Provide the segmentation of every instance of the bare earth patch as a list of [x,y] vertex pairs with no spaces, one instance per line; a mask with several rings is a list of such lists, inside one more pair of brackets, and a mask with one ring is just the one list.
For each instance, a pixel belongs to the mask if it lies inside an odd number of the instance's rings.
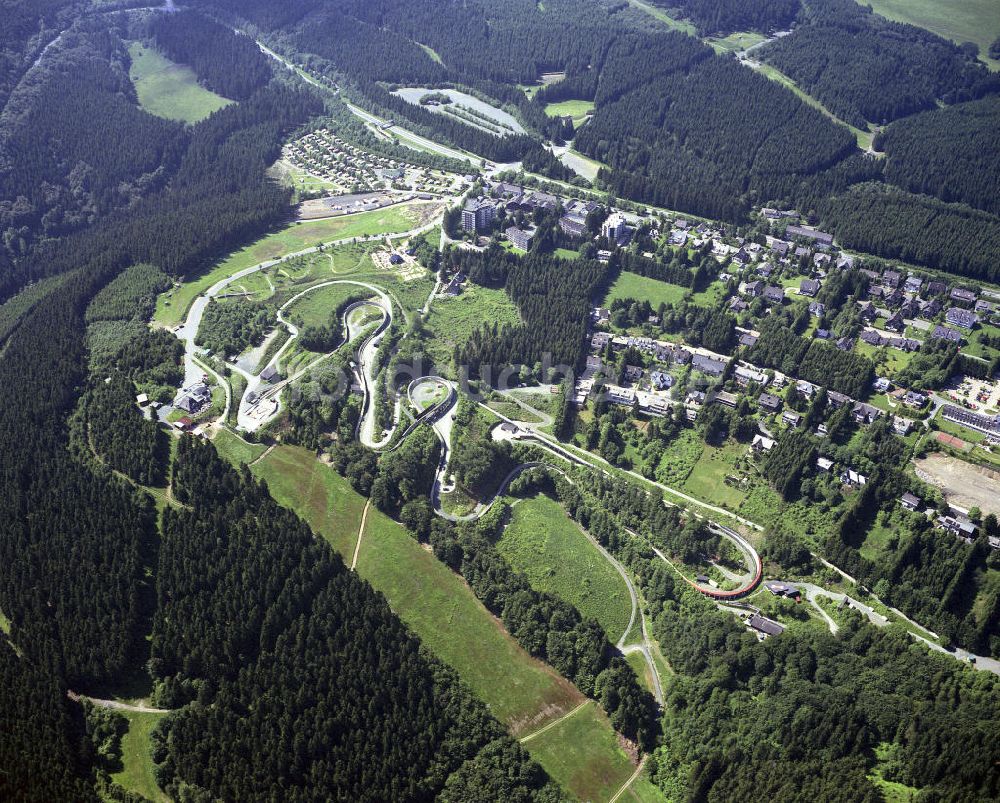
[[943,490],[949,502],[964,508],[978,507],[985,513],[1000,514],[1000,472],[970,464],[953,457],[934,453],[914,462],[919,477]]

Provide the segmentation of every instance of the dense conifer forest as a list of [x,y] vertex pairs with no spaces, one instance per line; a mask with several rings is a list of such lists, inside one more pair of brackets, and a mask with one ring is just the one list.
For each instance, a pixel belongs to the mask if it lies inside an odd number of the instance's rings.
[[979,98],[988,93],[1000,90],[1000,79],[969,53],[955,44],[915,26],[889,21],[852,0],[821,0],[809,4],[808,21],[789,36],[781,38],[760,50],[761,58],[773,64],[845,121],[863,128],[867,121],[882,124],[916,112],[934,108],[937,100],[949,103]]

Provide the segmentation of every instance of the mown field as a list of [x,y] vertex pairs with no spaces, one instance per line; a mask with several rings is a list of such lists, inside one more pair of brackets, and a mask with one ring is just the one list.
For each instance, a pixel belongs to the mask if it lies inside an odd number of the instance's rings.
[[113,780],[125,789],[155,803],[165,803],[169,800],[156,783],[151,752],[150,733],[161,720],[165,714],[119,711],[129,722],[129,729],[122,739],[122,770],[112,775]]
[[586,537],[577,524],[570,519],[559,503],[547,496],[540,495],[519,501],[512,507],[512,516],[497,545],[499,551],[513,567],[527,576],[532,587],[551,594],[571,604],[585,617],[598,620],[612,642],[616,642],[624,633],[630,618],[631,602],[627,587],[618,572]]
[[689,288],[682,287],[642,276],[626,271],[622,271],[609,290],[602,302],[602,306],[609,307],[611,303],[617,299],[633,299],[641,301],[648,301],[655,310],[660,303],[669,304],[676,304],[689,292]]
[[351,238],[403,232],[415,227],[422,211],[429,205],[397,206],[329,219],[294,223],[281,230],[263,237],[226,258],[205,274],[184,283],[179,287],[169,291],[158,298],[154,320],[166,326],[172,326],[181,322],[194,299],[222,279],[246,268],[315,246],[319,243]]
[[187,123],[194,123],[199,121],[233,102],[199,85],[194,72],[187,66],[175,63],[156,50],[135,41],[129,44],[129,53],[131,57],[130,77],[136,89],[137,96],[142,107],[154,115]]

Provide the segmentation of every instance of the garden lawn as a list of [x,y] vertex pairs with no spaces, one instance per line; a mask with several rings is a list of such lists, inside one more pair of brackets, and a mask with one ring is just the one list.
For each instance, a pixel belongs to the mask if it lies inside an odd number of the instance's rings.
[[586,537],[577,524],[571,520],[559,503],[543,494],[520,500],[512,507],[512,516],[497,545],[498,550],[515,569],[525,574],[534,590],[549,593],[572,605],[586,618],[593,618],[601,624],[611,642],[615,643],[625,632],[631,613],[631,600],[625,583],[614,567]]
[[660,303],[669,304],[677,304],[691,289],[645,277],[634,273],[622,271],[606,295],[602,303],[603,307],[610,307],[612,302],[618,299],[634,299],[640,301],[648,301],[655,310]]
[[200,85],[191,67],[175,63],[156,50],[137,42],[131,42],[128,49],[131,57],[130,78],[135,87],[137,96],[142,107],[156,116],[188,123],[198,122],[219,109],[229,105],[232,101],[214,93]]
[[719,506],[736,511],[747,495],[737,488],[725,484],[725,477],[730,474],[738,474],[735,464],[747,452],[747,445],[731,441],[720,447],[706,446],[691,471],[684,485],[683,489],[695,497]]

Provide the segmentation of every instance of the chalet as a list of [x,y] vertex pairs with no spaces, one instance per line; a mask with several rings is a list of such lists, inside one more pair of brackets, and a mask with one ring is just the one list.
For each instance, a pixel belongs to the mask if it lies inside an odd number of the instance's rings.
[[756,613],[750,615],[746,621],[747,626],[758,633],[758,638],[762,640],[771,636],[777,636],[784,632],[784,626],[777,622],[762,616]]
[[931,281],[927,283],[926,292],[926,297],[932,297],[942,295],[947,291],[947,286],[944,282],[938,281]]
[[913,425],[913,421],[908,418],[900,416],[893,416],[893,431],[901,437],[906,437],[912,429]]
[[626,365],[624,372],[624,377],[626,381],[635,382],[640,380],[644,374],[644,371],[642,367],[631,365]]
[[794,251],[794,256],[798,259],[808,257],[811,252],[809,248],[804,246],[797,246]]
[[779,258],[783,258],[787,257],[788,252],[790,245],[788,242],[780,240],[774,240],[771,244],[770,248]]
[[174,402],[174,407],[190,414],[194,414],[200,411],[211,402],[211,390],[205,383],[199,382],[186,389],[177,401]]
[[905,299],[904,295],[897,289],[886,292],[883,298],[883,303],[890,308],[898,308],[904,303]]
[[689,222],[685,219],[678,219],[674,221],[674,228],[679,230],[686,231],[689,227]]
[[801,597],[801,591],[793,584],[780,581],[769,581],[764,583],[765,588],[773,595],[777,597],[784,597],[793,599],[797,599]]
[[605,386],[608,401],[612,403],[626,405],[634,405],[636,401],[636,390],[609,384]]
[[591,337],[591,348],[597,350],[603,350],[612,339],[612,335],[608,332],[594,332]]
[[880,286],[870,286],[867,291],[867,297],[872,300],[881,302],[883,298],[887,293],[886,289]]
[[852,414],[856,423],[866,425],[873,423],[876,419],[882,415],[882,411],[872,405],[862,402],[857,402],[852,409]]
[[836,342],[836,349],[843,351],[850,351],[853,349],[854,343],[853,339],[847,336],[839,338]]
[[729,310],[735,314],[739,314],[749,309],[749,304],[744,300],[735,295],[729,301]]
[[897,312],[886,321],[885,327],[888,331],[897,332],[901,332],[905,330],[906,325],[903,316],[900,312]]
[[827,473],[832,470],[833,465],[833,461],[828,458],[824,457],[818,457],[816,460],[816,466],[818,470],[822,472]]
[[694,354],[691,359],[692,368],[710,376],[720,376],[724,373],[727,363],[721,360],[699,354]]
[[818,329],[814,332],[814,336],[816,339],[827,340],[831,339],[832,335],[829,329]]
[[714,403],[718,403],[730,408],[735,409],[739,401],[739,397],[735,393],[731,393],[723,391],[719,391],[710,396],[710,401]]
[[751,297],[755,298],[763,295],[765,287],[763,281],[759,280],[745,283],[743,289],[744,294],[748,295]]
[[921,504],[920,498],[909,492],[905,492],[900,499],[901,506],[910,511],[916,511]]
[[811,399],[818,387],[804,380],[798,380],[796,383],[796,389],[799,395],[807,399]]
[[809,304],[808,309],[811,316],[818,317],[824,317],[826,310],[825,303],[813,301]]
[[269,364],[260,375],[260,379],[265,382],[271,383],[277,380],[280,380],[280,374],[275,364]]
[[976,301],[974,308],[975,313],[988,317],[992,316],[996,310],[996,306],[994,303],[981,299]]
[[960,333],[952,329],[940,325],[936,325],[929,338],[936,340],[944,340],[961,345],[964,339]]
[[878,311],[872,303],[862,304],[859,315],[863,323],[870,323],[878,317]]
[[785,410],[782,415],[782,422],[786,425],[793,428],[798,428],[800,425],[803,417],[797,412],[790,410]]
[[652,386],[658,390],[667,390],[673,385],[673,379],[671,375],[665,372],[653,370],[650,375]]
[[874,347],[879,347],[885,344],[885,338],[875,330],[866,330],[861,333],[860,338],[862,342]]
[[892,385],[889,379],[885,377],[876,377],[872,385],[873,389],[878,393],[887,393],[892,389]]
[[946,323],[958,326],[969,330],[973,329],[978,322],[978,316],[969,310],[956,307],[952,307],[946,311],[945,319]]
[[782,287],[768,285],[763,289],[763,296],[766,301],[771,304],[781,304],[784,300],[784,291]]
[[835,409],[838,409],[846,405],[850,401],[850,398],[844,394],[836,391],[830,390],[827,395],[829,405]]
[[691,390],[686,394],[685,403],[700,406],[706,402],[706,395],[703,391]]
[[136,404],[140,407],[144,407],[149,404],[149,397],[147,393],[141,393],[136,396]]
[[750,256],[744,248],[741,248],[733,255],[732,260],[743,267],[750,262]]
[[911,275],[906,280],[904,284],[904,292],[914,294],[918,294],[923,284],[921,277]]
[[940,516],[937,520],[937,526],[949,532],[958,537],[970,540],[975,538],[977,528],[975,524],[965,516],[961,515],[950,515],[946,516]]
[[758,340],[758,336],[745,332],[740,334],[738,341],[741,346],[752,348]]
[[846,254],[841,254],[836,261],[836,267],[840,270],[850,270],[854,268],[854,264],[855,262],[854,257]]
[[938,315],[943,307],[943,305],[939,298],[935,297],[921,304],[919,308],[919,317],[927,320],[931,320]]
[[769,278],[774,271],[774,267],[769,263],[764,263],[757,268],[757,273],[761,276],[765,278]]
[[763,385],[767,383],[767,375],[763,372],[743,366],[737,366],[734,372],[734,377],[737,383],[741,387],[747,387],[752,383]]
[[928,397],[924,394],[910,390],[903,397],[903,403],[908,407],[915,409],[923,407],[928,402]]
[[949,295],[949,299],[956,303],[970,306],[974,304],[977,299],[977,294],[969,290],[958,287],[953,287]]
[[757,452],[769,452],[775,445],[776,441],[758,433],[754,437],[751,446],[752,449]]
[[895,289],[898,287],[902,277],[898,272],[891,270],[887,270],[883,272],[881,279],[883,286],[888,288]]
[[762,393],[758,400],[759,407],[764,411],[770,413],[776,413],[780,411],[782,407],[782,402],[780,398],[768,393]]
[[831,254],[823,253],[818,253],[813,256],[814,266],[818,269],[822,269],[829,266],[832,260]]
[[840,479],[843,484],[857,487],[861,487],[867,484],[867,479],[864,475],[860,474],[849,467],[847,470],[842,473]]
[[687,235],[685,231],[675,231],[670,234],[669,240],[669,244],[675,246],[682,246],[686,243]]

